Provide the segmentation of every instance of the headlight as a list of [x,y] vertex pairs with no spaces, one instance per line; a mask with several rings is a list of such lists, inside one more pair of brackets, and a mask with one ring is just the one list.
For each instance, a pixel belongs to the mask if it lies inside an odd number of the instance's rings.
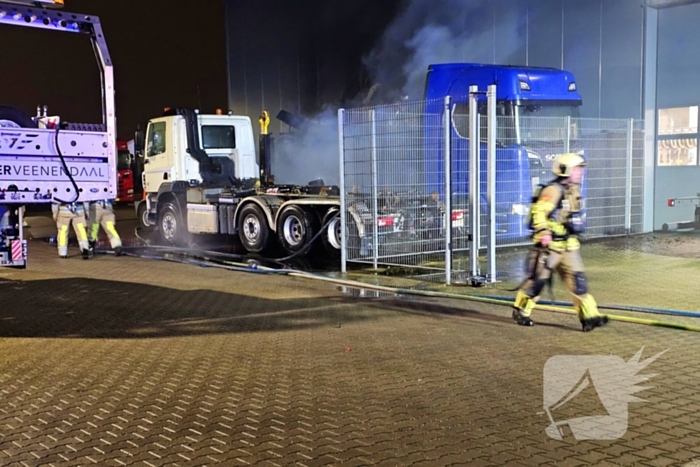
[[576,84],[577,83],[573,82],[569,84],[568,89],[570,91],[576,91]]
[[529,84],[525,81],[520,81],[520,90],[526,91],[530,91],[531,90]]
[[519,204],[513,204],[512,206],[511,213],[516,215],[525,216],[528,214],[529,210],[529,205]]

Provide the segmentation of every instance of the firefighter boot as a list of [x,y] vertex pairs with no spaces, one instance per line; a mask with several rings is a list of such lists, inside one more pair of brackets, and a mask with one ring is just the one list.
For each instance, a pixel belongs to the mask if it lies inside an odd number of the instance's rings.
[[577,310],[582,327],[582,332],[589,332],[598,327],[601,327],[607,324],[609,320],[606,315],[601,315],[598,310],[597,304],[592,295],[587,294],[583,297],[576,297],[575,301]]
[[533,326],[534,324],[530,317],[531,312],[535,305],[534,301],[522,291],[518,291],[513,307],[512,313],[512,317],[519,325],[526,326]]

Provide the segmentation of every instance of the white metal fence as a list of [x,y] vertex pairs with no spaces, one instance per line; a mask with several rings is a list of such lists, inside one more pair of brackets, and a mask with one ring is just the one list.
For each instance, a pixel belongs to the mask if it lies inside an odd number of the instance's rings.
[[[589,162],[584,185],[587,239],[642,232],[643,218],[643,177],[644,145],[643,122],[636,120],[586,119],[568,117],[506,116],[493,98],[489,100],[490,118],[475,94],[456,103],[449,100],[425,101],[339,111],[341,190],[343,194],[343,271],[348,262],[382,265],[407,266],[423,270],[425,276],[450,282],[458,277],[483,275],[490,282],[498,277],[497,249],[527,244],[529,234],[525,222],[534,186],[552,180],[551,164],[557,155],[567,152],[581,152]],[[479,254],[486,257],[486,272],[481,272]],[[470,154],[480,155],[472,161]]]

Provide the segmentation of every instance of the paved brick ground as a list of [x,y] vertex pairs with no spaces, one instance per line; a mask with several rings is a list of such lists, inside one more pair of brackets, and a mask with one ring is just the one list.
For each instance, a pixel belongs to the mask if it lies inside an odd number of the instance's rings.
[[[393,298],[359,299],[339,292],[335,287],[298,278],[244,274],[171,263],[103,256],[85,262],[75,256],[61,261],[46,243],[30,243],[31,264],[26,271],[0,270],[0,465],[196,466],[201,465],[500,465],[517,466],[548,465],[683,465],[700,456],[699,333],[620,323],[584,334],[573,316],[535,312],[538,325],[530,329],[513,325],[507,309],[455,301],[399,301]],[[543,412],[543,367],[555,355],[615,354],[627,361],[644,345],[643,358],[670,349],[641,373],[658,375],[645,384],[652,388],[637,394],[648,402],[629,404],[629,429],[621,439],[610,441],[551,440],[544,432],[550,421]],[[571,402],[578,416],[583,416],[595,397]]]

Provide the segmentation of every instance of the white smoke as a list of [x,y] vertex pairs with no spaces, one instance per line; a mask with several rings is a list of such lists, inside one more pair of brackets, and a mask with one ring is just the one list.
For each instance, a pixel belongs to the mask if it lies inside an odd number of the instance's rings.
[[383,86],[399,90],[405,99],[420,101],[423,97],[426,73],[429,65],[454,62],[468,62],[502,64],[509,64],[519,50],[524,50],[524,19],[513,5],[499,10],[492,0],[409,0],[400,15],[390,24],[377,47],[366,57],[365,64],[374,80]]
[[297,184],[304,185],[313,180],[322,179],[326,185],[339,185],[338,129],[337,124],[337,110],[328,106],[324,111],[312,118],[300,129],[291,130],[288,135],[276,138],[273,152],[272,169],[275,176],[275,182],[281,184]]
[[[403,9],[387,28],[378,44],[364,59],[364,63],[374,83],[379,83],[384,96],[394,101],[398,99],[422,100],[428,65],[455,62],[467,62],[523,65],[522,60],[510,63],[524,48],[524,15],[507,0],[509,8],[498,9],[491,0],[407,0]],[[275,147],[272,171],[278,183],[301,184],[320,178],[327,184],[339,184],[337,109],[329,106],[312,119],[313,123],[300,132],[295,132],[297,137]],[[361,106],[367,91],[353,99],[353,106]]]

